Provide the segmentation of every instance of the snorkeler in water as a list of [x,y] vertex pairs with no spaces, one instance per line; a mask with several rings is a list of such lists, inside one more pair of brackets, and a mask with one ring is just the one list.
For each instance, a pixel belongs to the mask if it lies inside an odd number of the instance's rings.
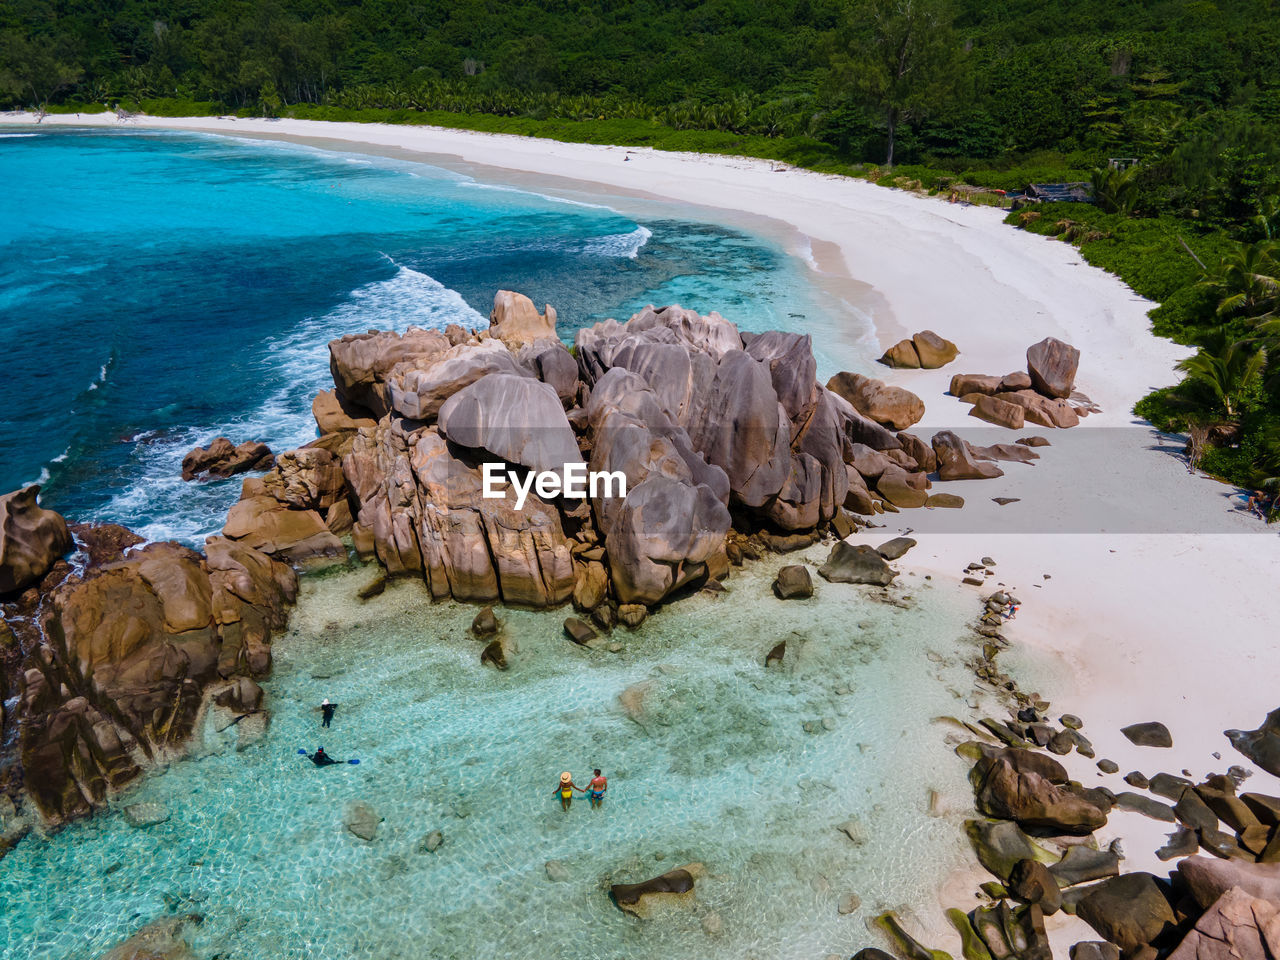
[[339,761],[326,754],[323,746],[319,746],[314,754],[307,755],[316,766],[320,767],[337,764]]
[[571,773],[566,771],[560,775],[559,782],[553,792],[559,795],[562,808],[566,812],[570,810],[574,790],[581,792],[585,792],[573,783]]
[[326,698],[322,702],[320,709],[322,714],[322,727],[326,728],[330,727],[337,705],[332,703]]

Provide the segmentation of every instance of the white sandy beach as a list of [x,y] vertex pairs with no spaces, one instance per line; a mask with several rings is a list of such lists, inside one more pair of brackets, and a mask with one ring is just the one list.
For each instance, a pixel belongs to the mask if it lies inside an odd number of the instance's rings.
[[[1132,404],[1151,389],[1178,380],[1174,366],[1187,350],[1150,335],[1145,302],[1114,277],[1086,265],[1072,246],[1004,226],[1002,211],[958,205],[760,161],[575,144],[423,127],[296,121],[136,118],[127,126],[327,141],[337,147],[413,152],[442,163],[482,164],[523,176],[565,178],[711,208],[767,216],[790,226],[839,258],[818,255],[824,269],[842,272],[870,287],[866,301],[883,347],[926,327],[958,343],[962,356],[942,371],[868,371],[917,392],[929,408],[916,433],[953,427],[980,444],[1041,432],[1053,442],[1037,465],[1006,464],[1004,479],[934,485],[966,496],[966,508],[885,515],[885,527],[860,536],[875,544],[909,527],[919,542],[901,566],[973,593],[975,615],[981,589],[959,585],[965,564],[986,555],[998,560],[996,581],[1013,588],[1024,604],[1007,634],[1028,649],[1027,679],[1061,711],[1080,715],[1100,757],[1116,760],[1121,773],[1104,777],[1084,757],[1065,758],[1074,776],[1121,791],[1125,771],[1206,774],[1243,761],[1221,733],[1225,728],[1255,728],[1280,699],[1269,683],[1277,666],[1275,599],[1280,570],[1280,537],[1243,512],[1239,491],[1188,473],[1174,441],[1163,441],[1131,415]],[[1068,341],[1083,352],[1077,386],[1104,409],[1067,434],[1033,428],[1014,434],[973,420],[959,401],[944,394],[953,372],[1004,374],[1025,367],[1025,347],[1049,335]],[[1168,870],[1152,853],[1171,827],[1117,810],[1102,837],[1123,836],[1128,869]],[[1149,719],[1166,722],[1176,743],[1172,751],[1133,747],[1119,733],[1120,726]],[[120,125],[112,115],[48,116],[45,125]],[[1248,789],[1280,793],[1278,781],[1259,770]],[[1059,923],[1054,946],[1065,949],[1071,931]],[[30,115],[10,114],[1,123],[30,123]],[[1004,508],[991,502],[996,496],[1020,498]]]

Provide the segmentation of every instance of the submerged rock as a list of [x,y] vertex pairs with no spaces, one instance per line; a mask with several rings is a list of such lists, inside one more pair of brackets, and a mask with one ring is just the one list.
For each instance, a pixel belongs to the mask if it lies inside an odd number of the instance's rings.
[[433,830],[426,835],[419,843],[418,848],[419,852],[426,852],[433,853],[443,845],[445,839],[441,830]]
[[167,822],[170,818],[170,814],[168,810],[163,804],[154,802],[145,802],[128,805],[123,808],[124,817],[131,827],[142,828]]
[[354,835],[366,841],[373,841],[376,837],[378,826],[383,819],[369,804],[360,801],[356,801],[348,804],[344,810],[343,819],[344,826]]
[[550,860],[545,863],[544,867],[547,879],[553,882],[569,882],[572,878],[568,868],[560,860]]
[[128,939],[99,956],[97,960],[194,960],[195,955],[182,935],[188,925],[201,923],[204,919],[196,913],[181,916],[165,917],[150,922]]
[[622,911],[642,919],[650,919],[656,907],[668,905],[690,906],[693,902],[695,890],[695,880],[704,872],[701,864],[692,863],[668,872],[660,876],[635,884],[615,884],[610,887],[610,897]]

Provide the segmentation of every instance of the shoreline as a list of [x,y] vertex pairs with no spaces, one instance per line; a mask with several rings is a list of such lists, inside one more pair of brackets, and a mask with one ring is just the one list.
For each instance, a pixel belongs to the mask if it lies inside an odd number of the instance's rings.
[[[919,433],[955,426],[965,435],[996,432],[943,393],[954,372],[1004,373],[1019,367],[1027,344],[1054,335],[1081,348],[1080,388],[1104,408],[1070,434],[1123,429],[1109,461],[1069,456],[1055,431],[1003,432],[999,439],[1040,432],[1053,441],[1037,466],[1008,465],[1002,480],[939,485],[969,501],[963,511],[918,511],[877,518],[885,527],[855,535],[851,542],[878,543],[912,525],[919,544],[904,566],[954,584],[966,563],[988,554],[998,559],[999,581],[1018,591],[1026,606],[1007,634],[1040,662],[1011,665],[1012,673],[1032,672],[1054,710],[1082,715],[1098,756],[1118,762],[1120,773],[1101,777],[1092,762],[1076,755],[1062,758],[1074,778],[1120,790],[1127,770],[1208,773],[1240,760],[1220,732],[1229,727],[1252,728],[1276,705],[1261,684],[1248,682],[1272,661],[1268,605],[1280,567],[1280,539],[1249,535],[1265,528],[1226,500],[1231,489],[1190,473],[1130,412],[1136,398],[1175,379],[1173,366],[1186,350],[1150,334],[1146,313],[1151,306],[1110,275],[1084,264],[1074,247],[1007,227],[994,209],[957,207],[859,181],[790,169],[765,161],[587,145],[433,128],[297,121],[140,118],[130,122],[56,116],[57,125],[190,130],[236,136],[399,149],[417,158],[446,157],[455,163],[612,190],[772,219],[810,240],[814,262],[866,286],[882,348],[918,329],[933,329],[959,345],[962,357],[941,371],[879,371],[876,376],[916,392],[928,405]],[[1126,838],[1125,870],[1162,868],[1152,853],[1168,827],[1119,810],[1101,836]],[[1174,733],[1174,750],[1133,747],[1119,735],[1120,726],[1159,719]],[[1133,532],[1098,530],[1098,506],[1112,503],[1136,520]],[[1258,771],[1248,788],[1276,793],[1276,779]],[[1020,504],[992,506],[991,496],[1018,496]],[[1062,925],[1054,924],[1054,947],[1066,947]]]

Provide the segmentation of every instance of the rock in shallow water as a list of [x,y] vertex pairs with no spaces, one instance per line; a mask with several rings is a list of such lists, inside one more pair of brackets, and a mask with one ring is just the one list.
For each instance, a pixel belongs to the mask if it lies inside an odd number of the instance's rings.
[[170,818],[170,814],[168,810],[163,804],[155,802],[143,802],[129,805],[123,808],[123,813],[128,824],[138,829],[167,822]]
[[783,567],[779,570],[772,586],[773,591],[779,599],[806,598],[813,596],[813,585],[807,566],[797,564]]
[[378,826],[383,820],[371,806],[361,801],[356,801],[348,804],[344,810],[343,822],[348,831],[354,835],[366,841],[374,841],[378,830]]
[[610,896],[619,909],[641,919],[649,919],[656,908],[669,905],[688,906],[693,904],[695,889],[695,879],[705,874],[705,870],[701,864],[691,863],[654,878],[635,884],[615,884],[610,887]]
[[839,540],[834,546],[826,562],[819,570],[820,576],[832,582],[887,586],[897,575],[875,549],[866,544],[854,545]]

